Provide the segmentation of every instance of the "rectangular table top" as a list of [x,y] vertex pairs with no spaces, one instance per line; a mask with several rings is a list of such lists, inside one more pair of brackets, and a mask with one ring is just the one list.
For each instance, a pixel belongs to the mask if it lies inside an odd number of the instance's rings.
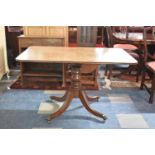
[[16,59],[17,61],[22,62],[33,62],[60,63],[64,63],[91,64],[122,64],[120,63],[127,64],[136,64],[137,62],[137,60],[136,60],[125,51],[123,49],[115,48],[105,48],[85,47],[61,47],[43,46],[31,46],[19,55]]

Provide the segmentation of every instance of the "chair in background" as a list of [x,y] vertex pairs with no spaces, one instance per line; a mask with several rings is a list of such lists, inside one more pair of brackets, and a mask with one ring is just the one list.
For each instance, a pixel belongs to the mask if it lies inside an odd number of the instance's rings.
[[[153,33],[154,33],[153,27],[146,27],[148,28],[144,28],[144,68],[142,76],[141,87],[139,88],[143,89],[145,87],[148,92],[150,95],[149,99],[149,103],[153,103],[154,94],[155,88],[155,49],[153,53],[153,51],[149,51],[148,46],[148,39],[153,38],[152,39],[154,40],[154,45],[155,43],[155,37]],[[146,80],[151,80],[151,88],[149,88],[145,82],[146,82]],[[151,35],[152,37],[150,37]],[[149,35],[149,38],[148,37]],[[149,76],[149,79],[148,78]]]
[[[140,58],[139,51],[138,47],[132,44],[131,43],[129,39],[128,41],[128,35],[129,27],[127,26],[122,26],[124,27],[120,27],[121,31],[122,34],[126,36],[125,37],[119,44],[116,40],[116,39],[113,34],[114,33],[116,32],[115,27],[107,27],[108,41],[109,39],[108,47],[121,48],[127,51],[130,55],[136,59],[137,59],[138,63],[138,65],[129,65],[131,66],[123,64],[119,65],[107,65],[106,67],[105,74],[107,77],[107,73],[108,74],[108,78],[110,79],[111,78],[113,73],[112,72],[114,67],[119,68],[125,68],[126,70],[117,75],[114,75],[115,77],[118,76],[117,77],[123,74],[130,73],[134,70],[136,70],[137,74],[136,72],[136,82],[138,82],[139,78],[140,71],[139,67],[140,69],[140,63],[141,65]],[[109,75],[108,73],[108,69],[109,71]]]

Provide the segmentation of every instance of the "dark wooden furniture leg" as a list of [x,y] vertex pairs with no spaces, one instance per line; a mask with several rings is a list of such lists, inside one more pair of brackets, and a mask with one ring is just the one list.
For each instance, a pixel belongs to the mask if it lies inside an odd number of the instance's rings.
[[65,71],[66,71],[65,68],[66,70],[65,64],[62,64],[62,72],[63,76],[62,83],[62,87],[66,87],[66,78]]
[[153,103],[154,92],[155,88],[155,73],[153,73],[152,78],[152,82],[151,80],[152,84],[151,89],[150,91],[150,94],[149,103]]
[[66,92],[62,97],[52,96],[51,95],[50,99],[55,100],[59,102],[62,102],[66,100],[68,93]]
[[54,118],[59,116],[69,107],[70,103],[71,102],[73,98],[80,98],[81,101],[83,105],[86,109],[87,110],[94,115],[101,118],[105,121],[108,118],[105,115],[97,111],[93,110],[90,106],[88,101],[96,101],[100,98],[98,97],[92,97],[88,96],[84,90],[82,88],[80,78],[80,66],[76,66],[75,68],[75,65],[72,69],[71,74],[71,85],[69,89],[65,94],[65,95],[61,97],[58,97],[54,96],[49,98],[54,99],[58,101],[64,101],[64,103],[60,109],[52,114],[48,117],[48,121],[52,120]]
[[[149,72],[151,71],[147,68],[145,68],[142,75],[142,79],[140,89],[142,90],[144,87],[146,89],[150,96],[149,99],[149,103],[152,104],[153,102],[155,87],[155,73]],[[145,84],[146,76],[147,72],[151,80],[151,88],[150,88]]]
[[144,88],[144,84],[146,75],[146,69],[144,69],[142,73],[142,77],[140,89],[142,90]]
[[21,84],[23,87],[24,83],[24,79],[23,74],[24,70],[24,66],[23,62],[20,62],[20,70],[21,80]]
[[100,97],[98,96],[88,96],[84,90],[83,92],[87,98],[88,101],[93,102],[98,102]]
[[86,109],[88,111],[94,115],[103,119],[104,120],[108,119],[107,118],[105,115],[97,111],[92,109],[89,104],[88,101],[87,97],[86,97],[84,92],[82,91],[79,92],[79,97],[83,105]]
[[68,92],[67,95],[66,99],[64,103],[61,108],[57,111],[53,113],[50,115],[49,114],[48,121],[49,121],[59,116],[64,112],[65,112],[65,111],[69,106],[71,102],[71,101],[73,98],[73,96],[71,92]]
[[108,79],[111,79],[112,75],[113,66],[111,65],[109,65],[109,72]]

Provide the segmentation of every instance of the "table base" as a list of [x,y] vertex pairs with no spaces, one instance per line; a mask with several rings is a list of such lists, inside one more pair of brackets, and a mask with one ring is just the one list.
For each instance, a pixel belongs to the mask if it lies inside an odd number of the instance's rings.
[[49,97],[53,100],[60,101],[60,102],[64,101],[63,105],[58,110],[50,115],[49,114],[48,121],[50,121],[55,118],[59,116],[65,112],[65,111],[69,106],[73,98],[79,98],[81,101],[83,105],[86,109],[87,111],[96,116],[102,118],[104,121],[108,118],[105,115],[97,111],[92,109],[90,106],[89,101],[98,101],[99,97],[92,97],[88,96],[84,90],[82,88],[80,80],[80,68],[78,67],[73,67],[71,73],[71,85],[70,87],[62,97],[53,96]]

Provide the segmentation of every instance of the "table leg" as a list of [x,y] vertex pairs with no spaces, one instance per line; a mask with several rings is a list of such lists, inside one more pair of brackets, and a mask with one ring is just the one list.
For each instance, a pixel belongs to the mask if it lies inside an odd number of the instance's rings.
[[66,87],[66,76],[65,72],[66,72],[65,64],[62,64],[62,86],[63,88]]
[[20,70],[21,82],[22,87],[24,84],[24,76],[23,78],[24,67],[23,62],[20,62]]
[[66,93],[61,97],[53,96],[49,97],[53,100],[57,100],[55,101],[61,102],[65,101],[68,94],[67,90]]
[[68,92],[67,95],[66,99],[64,103],[61,108],[57,111],[53,113],[50,115],[49,114],[48,121],[49,121],[59,116],[64,113],[67,108],[68,108],[70,104],[72,99],[73,99],[73,96],[71,92]]
[[98,96],[88,96],[86,92],[84,90],[83,92],[86,97],[88,101],[93,102],[98,102],[100,97]]
[[79,93],[79,97],[83,105],[86,109],[88,111],[94,115],[103,119],[104,120],[108,119],[107,118],[105,115],[97,111],[92,109],[89,104],[88,101],[87,97],[83,91],[80,91]]

